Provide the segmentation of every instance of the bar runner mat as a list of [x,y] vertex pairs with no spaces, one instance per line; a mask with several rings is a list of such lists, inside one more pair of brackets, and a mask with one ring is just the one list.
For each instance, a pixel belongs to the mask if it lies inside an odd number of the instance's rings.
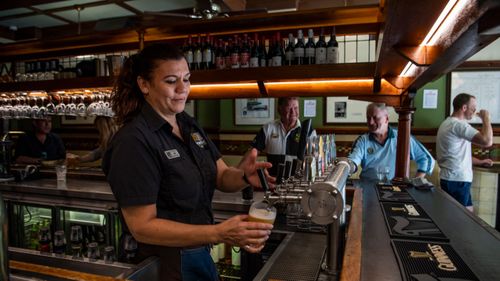
[[391,244],[396,256],[401,271],[402,277],[404,281],[480,281],[455,251],[450,244],[426,241],[414,241],[393,239]]
[[432,240],[449,241],[448,239],[439,228],[421,207],[415,203],[380,202],[381,206],[389,233],[392,238],[419,239]]
[[376,190],[377,188],[377,195],[379,199],[379,201],[392,202],[415,202],[415,201],[411,195],[405,190],[407,189],[394,185],[377,185]]

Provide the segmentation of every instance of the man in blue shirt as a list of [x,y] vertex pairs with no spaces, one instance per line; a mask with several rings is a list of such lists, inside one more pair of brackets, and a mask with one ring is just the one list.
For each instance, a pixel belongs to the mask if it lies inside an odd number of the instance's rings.
[[[395,172],[397,144],[397,129],[389,127],[389,118],[388,111],[385,104],[377,103],[370,103],[367,108],[366,113],[369,132],[362,135],[354,142],[349,158],[362,168],[360,179],[378,180],[377,171],[380,167],[389,167],[389,172],[388,179],[394,178]],[[435,161],[426,148],[412,136],[410,138],[410,159],[415,161],[417,165],[417,172],[414,177],[423,177],[427,174],[431,174],[434,167]]]

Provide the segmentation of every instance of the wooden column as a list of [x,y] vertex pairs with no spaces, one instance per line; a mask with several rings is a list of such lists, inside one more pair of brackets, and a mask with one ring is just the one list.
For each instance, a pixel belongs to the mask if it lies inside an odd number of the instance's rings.
[[394,110],[399,114],[398,125],[397,148],[395,177],[392,181],[401,182],[405,182],[409,178],[410,166],[410,142],[411,120],[411,115],[415,110],[415,108],[405,107],[401,107]]

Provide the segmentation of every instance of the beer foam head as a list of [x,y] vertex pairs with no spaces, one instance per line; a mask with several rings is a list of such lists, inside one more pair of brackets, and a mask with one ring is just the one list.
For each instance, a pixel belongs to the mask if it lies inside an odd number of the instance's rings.
[[254,208],[256,209],[252,209],[249,214],[254,217],[269,220],[274,220],[276,217],[276,211],[265,209],[258,209]]

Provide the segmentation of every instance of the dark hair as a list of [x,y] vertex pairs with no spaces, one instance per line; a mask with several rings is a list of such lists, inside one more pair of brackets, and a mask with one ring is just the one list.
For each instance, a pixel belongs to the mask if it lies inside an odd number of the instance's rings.
[[471,98],[475,98],[475,96],[465,93],[459,93],[453,100],[453,108],[454,112],[455,112],[461,109],[463,105],[467,105],[469,102]]
[[294,100],[298,100],[298,97],[282,97],[278,98],[278,107],[280,107],[285,105],[289,102],[287,101]]
[[152,75],[160,60],[179,60],[184,59],[182,51],[176,46],[166,43],[156,43],[147,46],[137,54],[131,56],[126,60],[114,85],[114,90],[111,99],[112,108],[115,114],[116,120],[118,124],[122,124],[131,120],[134,116],[138,114],[145,101],[144,96],[137,83],[137,77],[141,77],[147,81],[151,81]]

